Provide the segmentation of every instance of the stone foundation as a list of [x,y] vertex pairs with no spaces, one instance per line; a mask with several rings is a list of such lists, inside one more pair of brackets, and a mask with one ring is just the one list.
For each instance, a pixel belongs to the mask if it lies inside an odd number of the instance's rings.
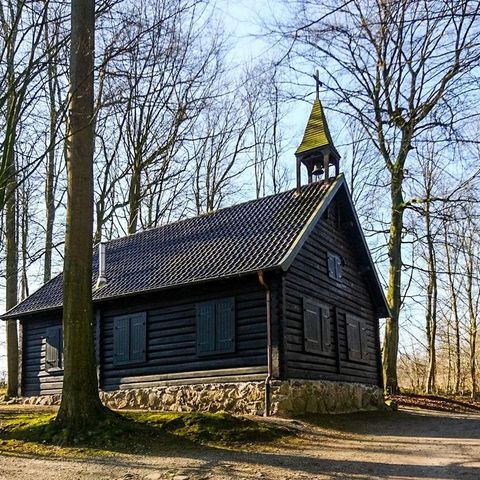
[[297,415],[308,413],[345,413],[359,411],[380,410],[385,408],[383,393],[379,387],[355,383],[348,383],[321,381],[292,380],[272,382],[271,411],[273,415],[287,416],[292,414]]
[[233,413],[257,415],[262,415],[264,408],[264,382],[247,382],[245,383],[231,383],[180,385],[129,390],[121,390],[113,392],[101,393],[101,399],[108,406],[112,408],[136,408],[166,411],[187,412],[199,411],[204,412],[210,412],[227,411]]
[[[189,412],[195,411],[206,412],[227,411],[231,413],[255,415],[264,415],[264,395],[265,387],[263,382],[245,382],[243,383],[219,383],[163,386],[147,388],[100,392],[101,400],[109,407],[119,409],[144,409],[166,411]],[[280,416],[299,415],[307,413],[343,413],[357,411],[384,409],[383,393],[380,388],[362,384],[321,381],[291,380],[289,381],[271,381],[271,414]],[[16,401],[20,403],[40,405],[59,405],[61,398],[60,394],[36,397],[25,397]]]

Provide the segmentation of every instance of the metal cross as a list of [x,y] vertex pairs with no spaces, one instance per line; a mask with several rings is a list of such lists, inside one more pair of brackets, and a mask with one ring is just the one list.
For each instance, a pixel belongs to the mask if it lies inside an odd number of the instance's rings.
[[316,86],[316,99],[319,99],[319,92],[320,86],[323,86],[322,82],[320,81],[319,70],[317,69],[313,76],[314,80],[315,78]]

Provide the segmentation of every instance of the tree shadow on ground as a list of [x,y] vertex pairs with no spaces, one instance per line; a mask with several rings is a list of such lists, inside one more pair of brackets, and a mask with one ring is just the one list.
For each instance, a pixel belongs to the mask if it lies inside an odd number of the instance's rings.
[[396,412],[389,411],[383,412],[361,412],[350,414],[328,415],[309,415],[300,418],[307,424],[326,429],[345,433],[367,435],[375,437],[382,436],[387,436],[425,438],[433,438],[438,437],[454,439],[471,439],[476,440],[480,439],[480,415],[472,414],[462,414],[436,413],[429,411],[403,409]]
[[[247,478],[244,473],[249,469],[276,468],[285,478],[297,478],[336,477],[361,479],[388,478],[455,480],[459,479],[478,480],[480,476],[480,468],[471,465],[480,464],[480,448],[478,455],[468,457],[468,463],[460,462],[456,455],[447,463],[430,458],[422,465],[412,459],[413,464],[408,464],[408,458],[415,450],[396,449],[400,438],[404,438],[403,444],[412,445],[423,437],[426,445],[435,437],[463,440],[474,448],[480,436],[480,417],[471,416],[443,415],[439,418],[432,414],[404,411],[331,416],[309,416],[295,423],[311,426],[303,439],[291,443],[275,442],[275,449],[268,451],[268,443],[255,443],[258,439],[249,438],[255,448],[246,448],[247,438],[237,442],[224,439],[223,445],[202,445],[198,438],[178,435],[183,425],[170,425],[171,430],[148,422],[111,446],[98,446],[98,453],[95,449],[87,450],[81,460],[82,464],[108,465],[140,472],[144,475],[170,466],[168,459],[174,457],[183,461],[182,469],[188,472],[208,471],[234,479]],[[41,433],[38,426],[30,426],[22,431],[0,430],[0,440],[30,441]],[[115,453],[134,454],[112,457],[97,455],[100,450]],[[80,460],[74,453],[70,456],[63,457],[62,461],[72,462]],[[355,436],[359,451],[355,452],[355,442],[347,442],[342,446],[345,436],[349,439]],[[364,442],[379,442],[373,448],[365,447]],[[13,455],[32,458],[36,455],[26,455],[12,451]],[[71,452],[85,449],[82,444]],[[225,424],[224,427],[234,429],[234,425]],[[344,455],[352,449],[351,456]],[[389,455],[396,455],[388,462]],[[375,455],[375,447],[381,454]]]
[[41,454],[50,448],[59,454],[71,454],[77,451],[92,453],[136,453],[154,455],[160,451],[173,448],[192,449],[207,443],[217,446],[229,444],[267,443],[291,434],[288,430],[272,424],[268,424],[223,413],[212,414],[204,413],[171,413],[127,412],[112,414],[112,418],[101,424],[96,428],[80,432],[73,437],[73,441],[66,442],[62,431],[58,432],[54,427],[55,412],[36,412],[31,410],[13,409],[5,410],[0,407],[0,451],[6,449],[1,446],[15,447],[19,450],[33,450],[33,453]]
[[[480,476],[480,468],[458,464],[442,465],[429,465],[388,463],[379,461],[343,460],[324,458],[317,458],[299,453],[288,455],[270,452],[242,452],[202,446],[194,449],[179,449],[158,451],[155,456],[167,459],[172,457],[186,459],[186,464],[177,466],[187,475],[191,473],[193,479],[198,472],[212,472],[219,475],[227,475],[232,479],[253,477],[245,477],[243,473],[247,467],[261,472],[265,468],[278,468],[280,474],[292,479],[297,475],[313,479],[322,476],[329,476],[329,478],[352,478],[363,480],[375,478],[391,478],[437,480],[457,480],[461,478],[467,480],[478,480]],[[130,471],[139,471],[146,476],[150,472],[156,472],[163,470],[169,470],[174,464],[155,464],[151,457],[145,457],[149,461],[139,461],[134,457],[90,457],[81,459],[82,465],[87,468],[87,464],[113,466]],[[67,462],[74,462],[80,459],[71,457],[61,459]],[[19,455],[24,458],[39,458],[31,455]],[[480,459],[471,459],[478,462]],[[214,476],[209,478],[218,478]]]

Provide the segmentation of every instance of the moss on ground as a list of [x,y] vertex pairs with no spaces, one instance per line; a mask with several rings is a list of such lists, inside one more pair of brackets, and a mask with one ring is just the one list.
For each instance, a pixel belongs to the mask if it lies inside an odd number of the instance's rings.
[[241,445],[267,443],[292,434],[284,429],[258,421],[234,416],[224,413],[163,413],[141,412],[123,412],[115,416],[115,420],[103,422],[96,428],[78,434],[69,445],[65,439],[69,437],[69,432],[57,431],[53,422],[56,413],[31,410],[26,411],[19,408],[0,408],[0,452],[23,453],[42,455],[83,455],[119,453],[129,453],[146,454],[173,448],[193,448],[199,445],[217,446],[222,447],[234,444]]

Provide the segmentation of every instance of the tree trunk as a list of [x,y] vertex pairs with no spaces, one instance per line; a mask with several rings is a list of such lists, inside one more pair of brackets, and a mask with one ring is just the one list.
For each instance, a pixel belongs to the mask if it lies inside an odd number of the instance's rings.
[[24,182],[21,190],[22,194],[21,205],[22,212],[21,213],[21,242],[20,240],[21,261],[20,300],[22,300],[29,296],[28,267],[28,253],[29,225],[30,203],[30,198],[26,183]]
[[[54,159],[55,154],[52,146],[51,152],[48,152],[47,166],[45,190],[46,218],[45,248],[44,267],[44,277],[43,279],[44,283],[48,282],[51,278],[51,277],[53,242],[53,230],[55,215],[54,177],[55,173],[54,168],[55,164]],[[51,123],[53,124],[54,120],[52,118]],[[53,116],[53,112],[49,113]],[[50,144],[53,145],[54,141]]]
[[[444,245],[446,257],[447,275],[450,294],[450,302],[453,315],[453,326],[455,338],[455,385],[453,388],[453,393],[457,394],[460,389],[460,370],[461,366],[460,351],[460,323],[457,291],[455,286],[456,262],[456,258],[452,259],[451,252],[451,246],[449,243],[447,224],[444,224]],[[449,353],[449,357],[451,357],[450,352]]]
[[68,192],[65,245],[63,317],[64,333],[64,377],[61,405],[56,420],[57,424],[74,432],[96,425],[105,412],[99,398],[95,362],[92,309],[92,249],[93,219],[93,114],[94,86],[93,82],[94,64],[94,27],[95,5],[94,0],[72,0],[71,9],[70,99],[66,141],[68,186]]
[[392,205],[389,242],[388,245],[389,268],[387,300],[390,312],[390,317],[386,321],[384,342],[382,356],[383,363],[384,385],[385,391],[389,393],[398,393],[397,370],[398,344],[399,342],[399,318],[401,303],[401,278],[402,258],[401,254],[402,242],[404,203],[402,191],[403,169],[394,167],[392,171],[391,197]]
[[53,244],[53,230],[55,218],[55,189],[54,185],[55,179],[55,145],[57,122],[57,113],[55,107],[55,101],[54,92],[50,90],[50,126],[49,139],[50,149],[47,155],[46,182],[45,183],[45,200],[46,222],[45,245],[44,270],[44,284],[51,279],[52,258]]
[[452,320],[448,319],[447,324],[447,345],[448,359],[447,382],[446,391],[449,395],[452,391],[452,360],[451,362],[452,357],[451,336],[451,321]]
[[[18,255],[16,201],[17,189],[17,177],[14,146],[16,141],[18,114],[17,98],[15,89],[14,56],[14,49],[12,44],[9,49],[7,58],[8,82],[10,90],[7,106],[6,137],[4,155],[8,182],[6,188],[5,221],[6,245],[6,302],[5,306],[7,311],[15,306],[18,300]],[[19,393],[19,384],[18,379],[19,371],[18,340],[17,321],[13,319],[7,321],[7,367],[8,371],[7,396],[16,397]]]
[[[10,179],[7,186],[6,193],[5,227],[6,235],[6,310],[13,308],[17,303],[18,295],[18,254],[16,224],[16,181],[13,146],[12,146],[10,155],[9,174]],[[18,379],[19,371],[18,342],[17,321],[13,319],[7,321],[7,356],[8,372],[7,397],[16,397],[19,393],[19,384]]]
[[127,230],[128,234],[133,234],[137,232],[139,218],[141,205],[141,161],[136,158],[132,170],[132,177],[130,183],[128,200],[129,210],[129,217]]
[[471,394],[472,398],[476,398],[477,392],[477,383],[476,374],[477,372],[476,363],[477,320],[477,309],[475,308],[473,283],[474,271],[474,254],[472,250],[473,248],[472,242],[470,240],[468,247],[467,256],[468,254],[467,267],[467,291],[468,301],[469,323],[469,361],[471,384]]
[[59,41],[58,34],[53,33],[53,39],[50,39],[48,24],[45,28],[45,40],[48,57],[48,64],[47,68],[48,80],[49,110],[50,119],[49,126],[49,133],[47,159],[46,169],[45,198],[46,227],[45,238],[44,275],[44,284],[51,279],[53,244],[53,230],[55,219],[56,210],[55,205],[55,154],[57,133],[58,113],[56,103],[56,97],[58,77],[57,67],[58,57],[53,44]]
[[471,393],[472,398],[476,399],[477,395],[477,389],[478,391],[477,383],[476,352],[477,326],[476,322],[476,318],[471,319],[469,332],[470,354],[469,360],[470,362],[470,372],[472,388]]
[[436,342],[437,320],[437,287],[436,264],[435,253],[431,227],[430,204],[431,203],[427,202],[425,214],[426,231],[428,254],[428,274],[427,297],[426,331],[427,335],[428,366],[426,390],[429,394],[435,392],[436,382]]
[[455,315],[454,332],[455,330],[455,371],[456,375],[455,380],[455,386],[454,393],[459,395],[460,391],[461,369],[461,364],[460,331],[460,320],[458,312],[456,312]]

